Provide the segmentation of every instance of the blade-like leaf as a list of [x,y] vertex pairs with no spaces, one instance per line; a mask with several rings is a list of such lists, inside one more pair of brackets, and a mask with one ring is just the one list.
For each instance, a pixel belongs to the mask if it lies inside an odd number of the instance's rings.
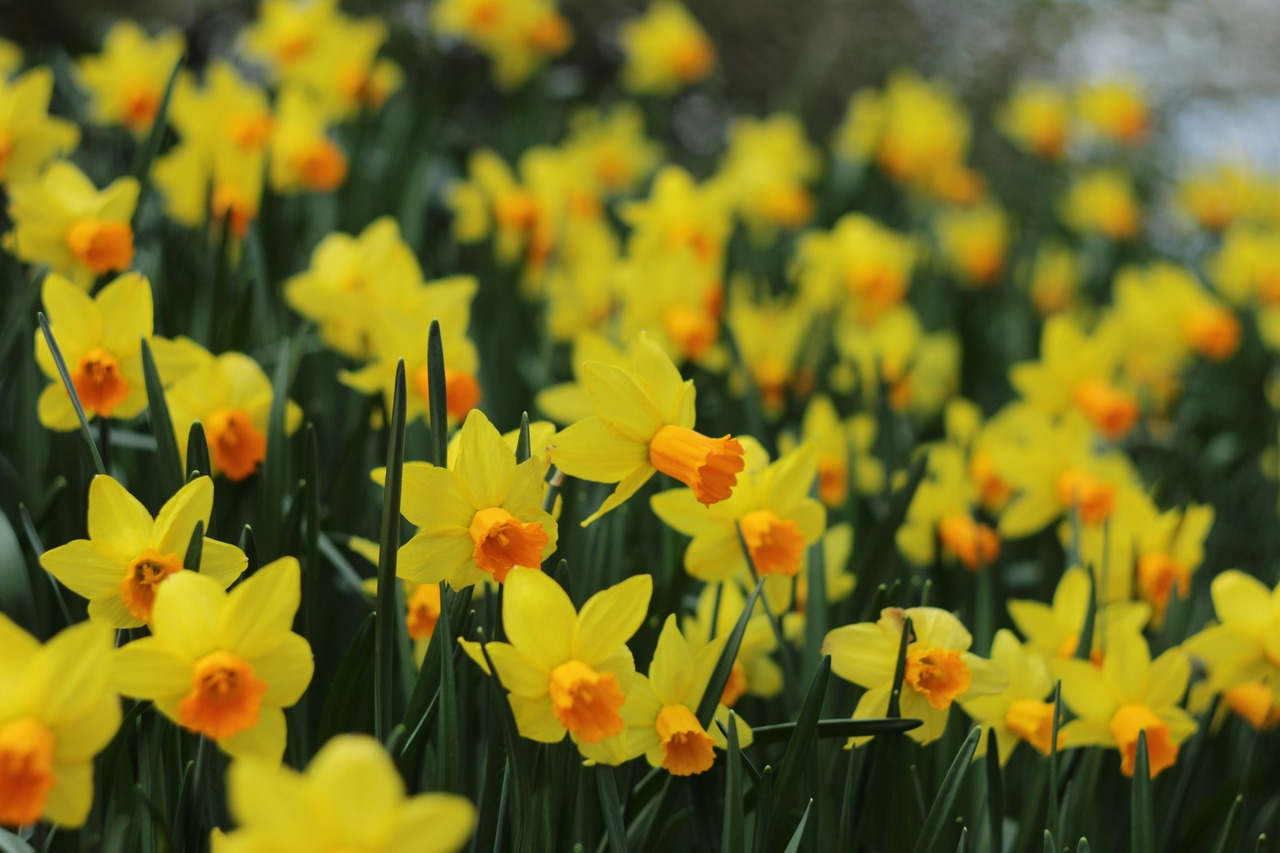
[[1003,835],[1004,801],[1002,771],[1000,766],[998,744],[994,727],[988,730],[987,750],[985,760],[987,787],[987,803],[990,838],[990,849],[998,853],[1003,850]]
[[1130,849],[1131,853],[1154,853],[1154,820],[1147,740],[1145,730],[1139,732],[1134,764],[1132,791],[1131,836]]
[[810,799],[807,804],[804,812],[798,824],[787,845],[784,849],[784,853],[798,853],[804,834],[810,812],[814,801]]
[[186,469],[188,481],[197,476],[211,476],[211,462],[206,438],[202,423],[197,420],[192,423],[189,429],[186,458]]
[[966,738],[944,778],[923,825],[914,849],[918,853],[923,853],[937,849],[944,826],[949,822],[951,810],[958,796],[963,780],[981,736],[981,729],[974,727]]
[[48,320],[42,312],[38,312],[37,317],[40,327],[66,391],[69,395],[78,419],[82,436],[85,441],[97,474],[108,474],[107,470],[88,425],[88,420],[63,356],[52,331]]
[[532,450],[531,443],[529,418],[527,413],[522,411],[517,443],[515,451],[515,457],[517,464],[522,463],[530,458]]
[[183,461],[179,452],[175,431],[167,404],[162,382],[148,339],[142,338],[141,345],[144,379],[148,402],[148,414],[153,434],[156,440],[158,467],[166,493],[171,494],[176,493],[186,481],[182,467]]
[[617,789],[614,768],[607,765],[599,765],[594,769],[602,814],[604,820],[609,848],[616,853],[624,853],[628,850],[623,812]]
[[1234,799],[1228,811],[1226,820],[1214,848],[1214,853],[1227,853],[1234,850],[1240,850],[1241,846],[1237,831],[1238,825],[1243,826],[1240,822],[1240,812],[1243,802],[1243,796],[1237,795]]
[[441,329],[438,320],[433,319],[429,328],[427,350],[428,400],[432,447],[432,463],[438,467],[445,467],[447,463],[448,425],[447,389]]
[[733,665],[737,657],[748,622],[763,588],[763,578],[758,581],[728,639],[709,681],[698,707],[696,715],[704,729],[709,728],[720,698],[728,681]]
[[394,726],[395,632],[400,628],[396,605],[397,581],[396,574],[401,522],[400,511],[403,474],[406,408],[405,362],[401,359],[397,366],[390,424],[381,530],[376,611],[374,671],[375,689],[375,736],[384,741]]
[[[831,670],[831,657],[824,655],[812,681],[782,759],[774,786],[774,798],[768,806],[773,813],[770,818],[773,835],[780,836],[782,823],[781,817],[789,807],[804,770],[811,766],[819,718]],[[769,844],[771,850],[781,845],[781,837],[775,837],[774,842]],[[781,814],[774,810],[775,805],[782,810]]]

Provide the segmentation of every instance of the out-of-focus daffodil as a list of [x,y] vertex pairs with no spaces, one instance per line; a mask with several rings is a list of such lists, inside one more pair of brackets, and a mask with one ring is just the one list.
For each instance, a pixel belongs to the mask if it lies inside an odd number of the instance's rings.
[[1065,154],[1071,122],[1070,104],[1065,93],[1053,85],[1037,81],[1028,81],[1019,86],[1000,110],[997,119],[1001,131],[1018,146],[1045,160],[1060,160]]
[[626,59],[622,72],[623,85],[630,91],[636,93],[671,94],[708,76],[715,67],[717,57],[714,46],[699,23],[682,4],[671,0],[654,0],[644,15],[625,22],[619,31],[619,40]]
[[54,81],[51,69],[39,66],[10,81],[0,72],[0,186],[33,180],[49,161],[60,155],[68,154],[77,146],[80,136],[79,130],[73,123],[48,115],[48,108]]
[[139,136],[149,132],[156,119],[168,81],[185,52],[185,39],[180,31],[165,29],[152,38],[134,21],[122,20],[113,25],[106,35],[100,54],[86,56],[78,60],[76,69],[79,82],[90,93],[91,118],[98,124],[123,126],[132,133]]
[[[999,763],[1004,766],[1019,741],[1025,741],[1043,754],[1049,754],[1053,745],[1053,727],[1054,703],[1047,700],[1054,687],[1045,658],[1023,647],[1011,631],[1002,629],[995,634],[990,660],[1008,675],[1010,681],[1002,692],[961,701],[962,707],[978,724],[995,732]],[[986,754],[987,742],[985,736],[979,744],[976,755]],[[1060,730],[1058,748],[1062,747],[1062,736]]]

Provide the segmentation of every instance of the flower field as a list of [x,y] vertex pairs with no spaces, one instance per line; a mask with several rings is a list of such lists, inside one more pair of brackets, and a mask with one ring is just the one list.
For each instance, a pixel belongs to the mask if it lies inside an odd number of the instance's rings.
[[[582,28],[552,0],[434,0],[408,20],[343,11],[337,0],[264,0],[246,25],[215,39],[116,19],[91,51],[0,42],[0,851],[727,851],[1256,851],[1280,838],[1280,360],[1280,176],[1238,158],[1169,163],[1163,107],[1138,78],[1008,79],[995,105],[967,104],[948,81],[902,67],[848,85],[831,131],[797,98],[784,109],[736,110],[697,3],[653,0],[603,32]],[[605,63],[587,66],[578,47],[598,40]]]

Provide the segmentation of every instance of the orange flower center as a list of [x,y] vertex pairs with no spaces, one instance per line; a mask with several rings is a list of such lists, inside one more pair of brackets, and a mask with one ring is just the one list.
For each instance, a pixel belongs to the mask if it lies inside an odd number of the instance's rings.
[[957,559],[970,571],[976,571],[984,566],[989,566],[998,558],[1001,548],[1001,541],[997,532],[988,525],[977,522],[968,513],[953,513],[944,517],[938,524],[938,536],[944,551]]
[[690,487],[699,502],[708,505],[729,498],[736,481],[736,475],[744,469],[744,449],[739,441],[727,435],[718,439],[709,438],[685,427],[668,424],[660,428],[649,443],[649,459],[652,466]]
[[625,725],[620,710],[626,698],[612,673],[598,673],[581,661],[571,660],[552,669],[549,690],[555,716],[578,741],[593,744],[604,738],[622,733]]
[[113,411],[129,397],[130,384],[121,374],[119,361],[114,355],[99,347],[94,347],[80,357],[71,374],[73,385],[86,412],[109,418]]
[[148,548],[135,558],[130,564],[120,584],[122,602],[131,615],[143,622],[150,623],[157,586],[169,576],[185,569],[181,559],[175,555],[164,555],[152,549]]
[[414,640],[429,639],[433,633],[441,611],[440,590],[438,584],[424,583],[415,587],[407,603],[406,623],[409,637]]
[[205,426],[213,463],[232,480],[239,481],[251,475],[266,457],[266,438],[263,432],[254,426],[247,413],[241,409],[222,409],[210,415]]
[[123,103],[122,122],[131,132],[140,133],[150,129],[157,115],[160,102],[160,93],[156,92],[154,86],[147,83],[135,83],[127,88]]
[[762,509],[747,513],[738,520],[756,571],[761,575],[776,574],[794,576],[801,567],[804,550],[804,537],[793,520],[781,518],[770,510]]
[[1077,468],[1069,468],[1058,475],[1055,484],[1055,493],[1063,508],[1078,507],[1082,521],[1092,524],[1104,521],[1113,512],[1115,501],[1115,491],[1112,486]]
[[268,686],[265,682],[254,677],[253,669],[247,662],[232,653],[220,650],[208,654],[196,663],[190,692],[178,703],[178,721],[189,730],[217,739],[228,737],[257,725],[262,698]]
[[660,742],[663,757],[662,766],[674,776],[687,776],[701,773],[711,768],[714,762],[714,742],[687,706],[681,704],[664,706],[659,713],[655,725]]
[[76,221],[67,231],[65,238],[68,249],[83,265],[100,275],[109,271],[122,271],[128,268],[134,257],[133,234],[129,223],[118,221],[100,221],[93,218]]
[[1007,503],[1013,492],[1012,488],[999,474],[993,461],[987,453],[975,452],[971,459],[969,468],[971,477],[978,487],[980,501],[987,510],[998,511]]
[[566,20],[552,9],[538,18],[526,34],[526,39],[529,46],[546,55],[556,55],[564,51],[570,42],[570,33]]
[[468,24],[471,30],[482,33],[491,30],[496,29],[502,18],[502,5],[496,0],[480,0],[482,1],[473,5],[468,14]]
[[721,697],[721,704],[731,708],[747,690],[748,684],[744,666],[736,659],[733,664],[727,681]]
[[1073,401],[1104,436],[1111,440],[1120,439],[1129,432],[1138,420],[1139,411],[1137,403],[1132,396],[1099,379],[1092,378],[1081,381],[1073,390]]
[[1177,563],[1170,555],[1162,553],[1143,554],[1138,560],[1138,583],[1143,597],[1150,602],[1158,613],[1163,613],[1168,604],[1172,591],[1176,585],[1180,597],[1185,598],[1189,592],[1190,571],[1185,567]]
[[23,717],[0,725],[0,824],[14,826],[34,823],[42,816],[48,796],[55,784],[54,763],[55,737],[46,725],[32,717]]
[[339,147],[329,139],[319,139],[294,156],[294,165],[305,186],[314,192],[328,192],[341,185],[347,174],[347,159]]
[[[463,420],[466,416],[478,403],[481,397],[481,390],[478,382],[472,374],[446,368],[445,375],[447,417],[454,422]],[[430,386],[427,366],[423,364],[414,372],[414,384],[422,399],[430,402]]]
[[501,507],[489,507],[478,511],[471,521],[469,531],[474,544],[473,558],[478,568],[493,575],[498,582],[504,582],[509,571],[516,566],[539,568],[541,564],[541,554],[549,539],[539,522],[522,522]]
[[907,288],[907,279],[901,269],[884,263],[865,264],[861,263],[847,268],[844,277],[846,287],[861,300],[858,307],[859,319],[866,324],[871,324],[889,308],[902,302]]
[[1214,306],[1191,311],[1183,322],[1183,332],[1193,349],[1207,358],[1216,361],[1224,361],[1233,356],[1239,347],[1241,336],[1240,322],[1234,313],[1226,309]]
[[1275,727],[1280,721],[1280,708],[1275,701],[1271,688],[1264,681],[1258,680],[1245,683],[1229,688],[1223,692],[1223,699],[1230,710],[1243,718],[1258,731]]
[[768,411],[775,412],[781,409],[785,401],[785,395],[790,372],[786,363],[772,355],[766,355],[752,366],[752,372],[764,406]]
[[904,681],[925,698],[933,708],[943,710],[948,709],[954,699],[968,690],[971,680],[971,671],[963,659],[960,651],[934,648],[917,648],[908,651]]
[[785,229],[796,229],[808,222],[813,214],[814,204],[812,195],[802,187],[787,185],[774,187],[765,193],[762,200],[762,206],[768,217],[779,226]]
[[715,317],[703,309],[683,304],[677,304],[668,309],[663,316],[664,327],[667,334],[688,358],[695,361],[701,358],[718,337],[719,325]]
[[708,75],[715,61],[715,53],[709,41],[701,36],[687,39],[676,47],[671,56],[671,68],[680,83],[687,84],[697,81]]
[[538,203],[531,193],[516,190],[503,194],[494,201],[494,214],[499,226],[505,230],[520,232],[532,232],[539,218]]
[[1112,734],[1116,740],[1122,756],[1122,773],[1129,778],[1133,776],[1139,732],[1146,731],[1150,777],[1154,778],[1161,772],[1175,763],[1179,749],[1178,745],[1172,742],[1168,725],[1143,704],[1132,703],[1119,706],[1112,716],[1109,725]]
[[228,133],[231,139],[238,147],[247,151],[253,151],[263,148],[269,141],[272,129],[272,118],[268,112],[255,112],[236,114],[230,118],[227,125]]
[[8,162],[13,146],[13,139],[10,133],[0,128],[0,181],[4,180]]
[[[1004,721],[1007,727],[1023,740],[1027,742],[1044,754],[1049,754],[1051,750],[1054,707],[1053,703],[1026,699],[1014,701],[1008,708]],[[1059,733],[1059,747],[1061,747],[1061,733]]]
[[228,219],[232,234],[239,238],[246,237],[249,224],[257,215],[257,204],[249,199],[234,184],[222,183],[215,187],[210,200],[210,207],[213,219],[219,224]]
[[818,465],[818,494],[821,501],[829,507],[835,507],[843,504],[848,494],[849,486],[849,471],[846,459],[839,455],[821,456]]

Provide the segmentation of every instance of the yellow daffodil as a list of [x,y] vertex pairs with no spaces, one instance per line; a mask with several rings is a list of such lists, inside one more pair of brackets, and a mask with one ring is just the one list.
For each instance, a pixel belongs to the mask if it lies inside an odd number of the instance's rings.
[[336,735],[321,748],[303,772],[246,756],[233,762],[227,774],[228,805],[237,828],[226,834],[215,831],[212,846],[214,853],[252,853],[269,850],[279,853],[311,853],[322,850],[358,850],[370,853],[453,853],[464,846],[476,822],[476,809],[464,796],[436,792],[407,797],[399,772],[380,744],[368,735]]
[[[118,482],[109,476],[97,475],[90,484],[88,506],[88,539],[79,539],[44,552],[40,564],[68,588],[89,600],[89,618],[116,628],[129,628],[152,622],[156,591],[172,577],[185,571],[184,560],[197,523],[203,524],[207,532],[213,501],[213,483],[207,476],[192,480],[167,501],[155,518]],[[248,560],[240,548],[204,536],[199,571],[225,589],[243,573]]]
[[[777,637],[760,602],[748,619],[742,641],[720,700],[725,707],[733,707],[744,694],[766,698],[777,695],[783,688],[783,671],[769,655],[777,648]],[[740,588],[734,581],[706,585],[700,593],[695,613],[684,618],[681,625],[691,651],[695,656],[716,637],[728,634],[739,619],[747,600]]]
[[597,414],[572,425],[558,435],[551,451],[552,463],[569,476],[619,485],[584,525],[621,504],[634,493],[658,470],[689,486],[698,502],[708,506],[728,498],[744,465],[742,443],[727,435],[716,440],[695,432],[695,391],[692,381],[683,381],[671,360],[654,342],[643,336],[635,343],[630,370],[599,362],[587,362],[580,367],[581,382]]
[[979,500],[979,489],[971,478],[962,451],[953,445],[934,446],[928,453],[927,474],[913,497],[904,523],[897,531],[896,540],[899,551],[915,565],[930,566],[940,556],[959,563],[972,572],[990,567],[1000,555],[1001,537],[991,526],[978,520],[975,515]]
[[602,113],[595,110],[582,110],[574,114],[570,121],[570,134],[563,147],[571,160],[584,166],[602,195],[612,195],[626,191],[648,176],[660,162],[659,146],[645,137],[643,115],[635,104],[621,103]]
[[1209,627],[1187,640],[1185,647],[1188,653],[1207,666],[1211,690],[1220,691],[1261,679],[1271,690],[1275,703],[1280,704],[1280,586],[1270,590],[1259,580],[1238,570],[1229,570],[1216,577],[1210,587],[1215,612],[1220,624]]
[[1107,652],[1100,667],[1082,660],[1061,660],[1054,665],[1054,674],[1062,680],[1062,699],[1076,717],[1059,731],[1063,746],[1070,748],[1095,745],[1119,749],[1123,774],[1132,778],[1139,734],[1145,732],[1151,778],[1175,764],[1180,746],[1197,729],[1194,719],[1179,706],[1190,676],[1190,663],[1184,650],[1174,647],[1152,661],[1145,638],[1130,626],[1116,626],[1107,632]]
[[[153,313],[151,285],[142,275],[131,273],[115,279],[92,298],[58,274],[47,275],[42,288],[42,299],[57,345],[65,361],[81,405],[88,417],[132,419],[147,406],[141,354],[141,340],[151,338]],[[41,423],[52,430],[69,431],[78,428],[79,420],[43,334],[37,330],[35,341],[36,359],[43,373],[53,382],[40,394],[38,412]]]
[[100,54],[85,56],[78,60],[76,69],[79,83],[89,91],[92,121],[105,125],[121,125],[134,134],[140,136],[150,131],[158,113],[168,80],[185,52],[185,37],[177,30],[163,30],[152,38],[134,21],[122,20],[113,25],[106,35]]
[[312,0],[306,3],[295,0],[264,0],[254,23],[245,30],[245,48],[250,55],[265,61],[277,76],[288,77],[314,55],[327,34],[332,31],[342,31],[344,18],[338,10],[338,0]]
[[996,283],[1005,270],[1005,259],[1009,238],[1008,218],[999,206],[989,202],[977,206],[951,209],[942,214],[937,221],[937,231],[942,253],[949,263],[959,274],[964,283],[974,287],[989,287]]
[[1273,226],[1262,226],[1241,222],[1226,231],[1220,247],[1208,260],[1209,274],[1215,288],[1233,305],[1255,308],[1259,333],[1264,343],[1273,350],[1280,349],[1280,230]]
[[1066,94],[1051,84],[1038,81],[1028,81],[1020,84],[998,114],[997,121],[1001,130],[1014,144],[1045,160],[1061,160],[1065,154],[1071,122],[1070,106]]
[[[856,475],[859,480],[855,485],[859,493],[866,493],[868,484],[875,486],[870,491],[878,491],[880,483],[871,483],[878,477],[872,466],[854,468],[852,464],[853,444],[850,423],[842,422],[832,400],[822,393],[811,398],[803,416],[799,437],[786,432],[779,438],[779,448],[784,454],[790,451],[801,441],[812,443],[818,451],[818,497],[827,508],[835,508],[844,504],[850,492],[851,478]],[[882,465],[878,476],[883,477]]]
[[902,303],[906,296],[919,249],[915,240],[886,228],[863,214],[851,213],[841,216],[829,233],[815,231],[807,233],[798,244],[797,270],[802,296],[808,302],[825,309],[844,304],[860,325],[872,325],[888,310]]
[[[1072,568],[1065,571],[1055,590],[1051,606],[1038,601],[1014,599],[1008,602],[1008,611],[1014,623],[1027,640],[1027,647],[1035,650],[1048,659],[1067,659],[1076,655],[1090,602],[1090,582],[1088,574],[1082,568]],[[1099,594],[1096,608],[1094,634],[1091,639],[1090,658],[1095,663],[1102,661],[1110,650],[1104,646],[1110,627],[1119,626],[1140,630],[1147,624],[1151,609],[1143,602],[1109,602]]]
[[501,89],[512,89],[521,85],[550,59],[566,50],[572,39],[572,30],[553,0],[443,0],[432,8],[430,21],[442,36],[462,39],[492,59],[494,80]]
[[[1053,682],[1045,658],[1020,644],[1012,632],[1002,629],[996,633],[992,646],[991,661],[1008,675],[1009,683],[1001,693],[961,701],[962,707],[978,724],[995,732],[999,763],[1004,766],[1019,741],[1025,741],[1043,754],[1049,754],[1052,748],[1054,703],[1047,700],[1053,689]],[[984,736],[975,754],[980,757],[987,751],[987,740]],[[1060,729],[1058,747],[1062,747],[1062,737]]]
[[0,614],[0,823],[14,828],[42,820],[71,829],[83,825],[93,804],[93,757],[111,742],[121,722],[120,699],[110,686],[111,631],[88,621],[65,629],[43,645],[4,615]]
[[[856,579],[849,569],[849,561],[853,549],[854,531],[851,524],[845,523],[830,526],[822,537],[822,545],[825,591],[825,602],[814,602],[814,606],[822,607],[845,600],[851,595],[856,586]],[[809,572],[804,572],[796,575],[793,595],[789,596],[790,600],[776,601],[777,591],[766,584],[765,596],[776,609],[782,613],[781,617],[784,634],[788,640],[802,646],[804,642],[804,631],[809,601]]]
[[716,51],[702,27],[683,5],[673,0],[654,0],[643,16],[626,21],[619,30],[619,39],[625,58],[622,74],[623,85],[632,93],[671,94],[708,76],[716,65]]
[[643,254],[624,259],[613,270],[616,287],[612,292],[618,301],[616,328],[621,339],[630,340],[642,332],[648,333],[677,363],[691,362],[710,367],[724,360],[723,348],[718,345],[721,332],[720,307],[723,301],[723,287],[717,276],[710,275],[704,262],[693,251],[676,251],[666,254]]
[[591,400],[588,396],[582,383],[582,365],[593,362],[606,363],[625,371],[631,362],[631,355],[607,337],[598,333],[584,332],[574,339],[571,360],[576,380],[552,385],[539,392],[535,401],[537,408],[556,423],[566,425],[591,417],[594,412]]
[[1076,96],[1076,109],[1088,127],[1108,139],[1126,145],[1135,145],[1144,141],[1149,133],[1151,124],[1150,109],[1138,85],[1130,81],[1118,80],[1100,80],[1081,87]]
[[803,125],[796,116],[788,113],[779,113],[762,120],[739,118],[733,121],[729,130],[729,147],[714,179],[724,184],[733,205],[757,237],[766,237],[776,229],[795,229],[807,225],[813,213],[814,200],[807,186],[819,174],[821,163],[819,153],[806,139]]
[[1183,178],[1179,185],[1179,201],[1182,208],[1199,226],[1220,233],[1254,209],[1258,200],[1257,185],[1262,181],[1262,177],[1242,163],[1223,163],[1210,170],[1203,170]]
[[114,680],[123,695],[152,700],[163,715],[184,728],[214,740],[223,751],[236,758],[251,757],[278,764],[287,745],[284,709],[297,703],[311,680],[314,668],[310,644],[290,629],[300,602],[301,579],[298,561],[289,556],[262,567],[228,594],[209,576],[187,571],[167,580],[156,593],[150,636],[131,642],[115,653]]
[[634,663],[626,644],[646,617],[653,583],[649,575],[636,575],[589,598],[579,613],[563,589],[550,577],[533,569],[514,569],[506,580],[503,601],[503,625],[509,642],[487,642],[482,653],[480,643],[460,641],[467,654],[488,673],[487,652],[506,691],[521,735],[537,742],[558,743],[568,734],[586,758],[617,765],[627,756],[623,709],[635,678]]
[[[727,639],[729,626],[712,640],[695,651],[679,629],[673,613],[664,623],[647,677],[637,675],[632,694],[624,711],[627,721],[630,754],[644,754],[651,767],[660,767],[677,776],[697,775],[708,770],[714,765],[714,747],[727,748],[727,739],[714,722],[710,732],[701,725],[696,713]],[[750,727],[739,717],[736,721],[739,747],[749,746],[754,740]],[[719,703],[714,719],[728,725],[727,708]]]
[[[887,712],[905,620],[909,618],[912,624],[900,701],[901,716],[922,720],[923,725],[906,733],[921,744],[936,740],[944,731],[952,703],[998,693],[1006,688],[1009,679],[998,666],[969,652],[973,637],[955,616],[935,607],[885,608],[877,622],[848,625],[829,632],[822,653],[831,655],[833,674],[866,688],[854,712],[853,719],[883,717]],[[851,738],[851,743],[858,746],[868,738]]]
[[47,114],[54,81],[50,68],[37,67],[10,81],[0,72],[0,186],[33,180],[49,161],[60,155],[68,154],[78,145],[80,130],[70,122]]
[[448,582],[456,590],[490,578],[502,583],[515,566],[539,569],[544,559],[554,552],[558,535],[557,523],[543,509],[545,464],[536,456],[517,465],[512,450],[482,412],[473,409],[461,428],[456,459],[447,469],[423,463],[407,463],[404,469],[403,516],[420,528],[417,534],[400,548],[398,575],[416,583]]
[[325,119],[321,103],[310,93],[298,87],[287,87],[279,94],[270,147],[268,176],[271,187],[279,193],[328,192],[343,184],[347,174],[347,158],[338,145],[325,134]]
[[1124,241],[1137,236],[1142,223],[1142,213],[1129,177],[1120,171],[1099,171],[1085,172],[1075,178],[1062,205],[1062,218],[1069,227],[1082,234],[1096,234],[1113,241]]
[[128,269],[134,258],[134,236],[130,222],[138,199],[139,183],[132,177],[120,178],[101,191],[72,163],[60,161],[50,165],[37,180],[9,187],[9,213],[15,228],[5,236],[5,244],[20,260],[43,264],[87,290],[96,276]]
[[1047,316],[1068,311],[1076,306],[1084,273],[1080,257],[1073,251],[1059,244],[1045,243],[1037,249],[1030,276],[1029,290],[1032,304],[1041,316]]
[[631,229],[626,249],[629,258],[658,256],[678,252],[690,252],[704,272],[718,281],[722,280],[724,251],[732,227],[731,208],[722,187],[713,183],[699,184],[681,167],[669,165],[661,169],[655,177],[648,197],[641,201],[633,201],[619,207],[619,216]]

